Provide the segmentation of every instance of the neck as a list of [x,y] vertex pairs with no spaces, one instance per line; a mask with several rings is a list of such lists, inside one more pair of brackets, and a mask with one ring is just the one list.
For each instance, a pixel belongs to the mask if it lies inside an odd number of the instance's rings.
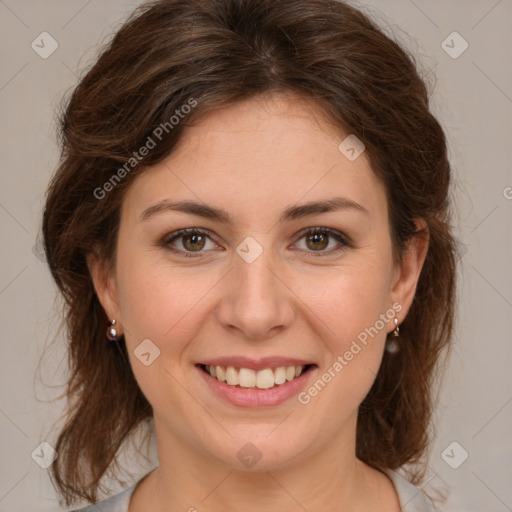
[[[369,467],[355,457],[355,422],[348,431],[325,444],[325,449],[319,450],[317,445],[315,450],[301,455],[279,466],[265,467],[264,457],[251,469],[243,470],[237,469],[183,442],[183,438],[177,439],[155,419],[155,427],[160,465],[145,478],[132,497],[129,511],[150,510],[157,512],[197,511],[206,510],[210,512],[233,512],[243,510],[254,512],[280,512],[284,510],[301,510],[329,512],[375,510],[400,510],[393,484],[385,475]],[[383,503],[391,504],[390,508],[382,508]]]

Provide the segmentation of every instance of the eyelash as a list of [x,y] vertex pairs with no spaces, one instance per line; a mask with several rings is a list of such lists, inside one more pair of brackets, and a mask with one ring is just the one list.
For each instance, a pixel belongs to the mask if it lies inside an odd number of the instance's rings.
[[[326,251],[319,251],[318,254],[310,254],[306,257],[321,257],[328,255],[336,254],[342,251],[347,247],[353,247],[345,236],[338,232],[329,228],[317,227],[311,227],[301,232],[298,241],[309,235],[316,234],[328,235],[338,241],[341,245],[340,247]],[[171,246],[171,243],[185,235],[197,234],[204,235],[211,239],[211,233],[210,231],[198,228],[186,228],[172,233],[163,239],[163,246],[176,253],[182,254],[186,257],[191,258],[201,257],[201,254],[206,251],[197,251],[196,256],[193,252],[189,252],[177,249]],[[316,252],[314,251],[306,251],[309,252]]]

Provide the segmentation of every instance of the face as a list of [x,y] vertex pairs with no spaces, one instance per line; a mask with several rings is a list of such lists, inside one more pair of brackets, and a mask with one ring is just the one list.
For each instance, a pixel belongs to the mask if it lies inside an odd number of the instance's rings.
[[[144,171],[126,194],[122,205],[115,271],[103,279],[101,263],[90,262],[97,292],[109,318],[115,318],[124,334],[135,378],[153,408],[158,437],[187,447],[206,463],[216,461],[241,469],[249,467],[242,456],[255,448],[262,456],[257,468],[275,468],[310,459],[328,448],[353,453],[358,408],[373,383],[383,356],[386,334],[395,328],[394,317],[402,321],[411,303],[424,254],[413,248],[400,266],[393,261],[385,188],[371,169],[365,153],[351,161],[337,148],[346,136],[321,119],[314,105],[285,94],[249,100],[211,113],[186,130],[180,145],[166,160]],[[213,378],[199,365],[217,361],[234,380],[238,374],[244,385],[240,388]],[[298,378],[279,384],[266,379],[287,372],[274,368],[309,365]],[[188,211],[173,210],[171,202],[197,202],[205,208]],[[332,201],[333,209],[303,208],[305,204]],[[254,389],[254,375],[263,389]],[[226,367],[247,368],[239,373]]]

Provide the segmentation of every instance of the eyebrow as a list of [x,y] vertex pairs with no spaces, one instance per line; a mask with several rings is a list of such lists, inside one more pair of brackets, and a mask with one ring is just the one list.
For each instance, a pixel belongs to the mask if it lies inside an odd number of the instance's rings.
[[[140,217],[140,222],[147,220],[157,214],[172,211],[181,212],[197,216],[226,224],[233,224],[233,220],[229,214],[224,210],[202,203],[189,200],[178,201],[172,202],[167,200],[163,200],[147,208],[143,211]],[[341,210],[353,210],[369,215],[368,210],[360,204],[349,199],[341,197],[336,197],[331,199],[311,202],[300,205],[291,206],[284,210],[280,217],[279,222],[284,222],[298,219],[316,214]]]

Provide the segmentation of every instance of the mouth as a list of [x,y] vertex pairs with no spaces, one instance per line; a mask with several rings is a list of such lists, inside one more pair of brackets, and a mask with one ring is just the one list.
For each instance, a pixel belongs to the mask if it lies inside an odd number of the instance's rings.
[[286,383],[292,381],[316,368],[316,364],[278,366],[276,367],[269,367],[259,370],[255,370],[248,368],[229,366],[197,364],[197,366],[204,372],[213,378],[230,386],[235,388],[258,389],[270,389],[281,386]]

